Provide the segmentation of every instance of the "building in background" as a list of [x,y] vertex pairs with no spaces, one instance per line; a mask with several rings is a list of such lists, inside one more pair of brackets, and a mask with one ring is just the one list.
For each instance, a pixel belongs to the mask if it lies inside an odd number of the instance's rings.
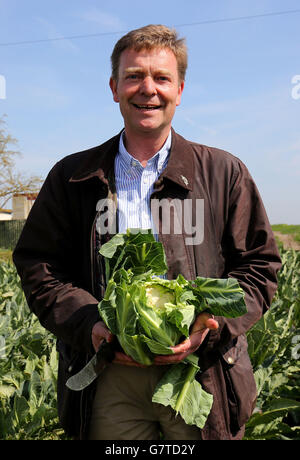
[[35,200],[37,196],[37,193],[21,193],[13,195],[12,202],[12,215],[11,219],[14,220],[20,220],[27,219],[28,215]]
[[3,249],[12,251],[15,247],[32,206],[37,196],[37,193],[18,193],[13,196],[11,202],[12,210],[6,209],[0,209],[0,251]]
[[5,209],[1,209],[0,207],[0,221],[4,221],[13,219],[12,218],[12,210]]

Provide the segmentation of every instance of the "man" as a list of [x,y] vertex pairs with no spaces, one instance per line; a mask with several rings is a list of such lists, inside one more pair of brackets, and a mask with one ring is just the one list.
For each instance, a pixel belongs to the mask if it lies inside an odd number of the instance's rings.
[[[14,259],[30,307],[45,327],[57,336],[60,361],[58,381],[58,405],[60,420],[67,433],[82,439],[160,439],[161,432],[164,439],[242,439],[245,425],[255,405],[256,391],[245,334],[269,307],[277,285],[276,273],[280,267],[280,259],[269,223],[260,196],[249,173],[240,160],[229,153],[185,140],[172,129],[172,120],[183,93],[187,56],[184,41],[177,38],[176,32],[164,26],[147,26],[127,34],[118,41],[112,54],[112,73],[110,85],[114,101],[118,103],[124,120],[124,130],[101,146],[68,156],[57,163],[50,172],[32,209],[14,253]],[[107,367],[95,383],[79,393],[67,389],[65,383],[68,377],[82,368],[103,341],[113,341],[114,337],[100,320],[97,305],[105,290],[103,263],[98,253],[99,247],[112,236],[98,231],[99,203],[108,198],[117,201],[117,231],[124,232],[128,227],[152,228],[164,247],[168,265],[168,279],[175,278],[180,272],[186,279],[194,279],[198,276],[221,278],[231,276],[237,279],[244,290],[248,313],[237,319],[214,318],[205,313],[198,316],[191,329],[189,339],[176,346],[172,356],[157,356],[153,366],[142,367],[118,348],[113,363]],[[180,416],[175,417],[171,408],[152,403],[151,398],[155,385],[170,364],[180,361],[194,351],[198,354],[201,368],[200,381],[205,390],[214,395],[214,403],[205,426],[202,430],[184,423]],[[174,200],[192,203],[189,227],[203,236],[193,239],[185,227],[179,232],[172,227],[169,232],[162,231],[165,214],[159,213],[155,223],[150,210],[154,201]],[[198,221],[199,201],[204,204],[202,220]]]

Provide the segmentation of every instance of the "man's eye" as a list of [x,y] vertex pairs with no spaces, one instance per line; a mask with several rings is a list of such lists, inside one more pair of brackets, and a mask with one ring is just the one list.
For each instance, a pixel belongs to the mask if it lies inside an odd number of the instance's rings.
[[138,75],[134,74],[130,75],[129,76],[128,74],[127,79],[133,79],[133,80],[138,78]]

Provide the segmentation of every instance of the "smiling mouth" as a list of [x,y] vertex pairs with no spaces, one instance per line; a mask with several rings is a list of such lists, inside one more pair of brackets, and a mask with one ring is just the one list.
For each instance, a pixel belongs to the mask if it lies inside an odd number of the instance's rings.
[[133,103],[133,106],[136,108],[140,110],[144,110],[151,111],[160,109],[163,106],[159,105],[158,106],[152,105],[140,105]]

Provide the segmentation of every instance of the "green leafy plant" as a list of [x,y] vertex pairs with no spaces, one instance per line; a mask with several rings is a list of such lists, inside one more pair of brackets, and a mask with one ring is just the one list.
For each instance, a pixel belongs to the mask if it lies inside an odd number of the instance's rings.
[[[124,234],[117,234],[101,248],[100,253],[105,259],[107,288],[104,298],[99,304],[99,313],[110,331],[117,336],[123,350],[136,361],[145,365],[151,365],[156,354],[173,354],[172,347],[188,336],[190,327],[199,313],[206,311],[214,315],[230,317],[240,316],[247,312],[244,297],[244,293],[235,279],[215,279],[198,277],[192,281],[187,281],[181,274],[174,280],[163,279],[159,277],[166,273],[167,269],[163,245],[156,241],[151,231],[146,232],[133,229]],[[197,354],[192,354],[180,363],[171,366],[155,389],[152,400],[157,403],[170,406],[181,415],[187,424],[194,424],[202,429],[212,406],[213,397],[204,391],[195,377],[199,370]]]
[[299,375],[300,367],[299,363],[300,349],[300,251],[286,250],[280,247],[283,266],[279,274],[279,283],[277,292],[270,309],[254,327],[247,333],[249,355],[253,366],[258,392],[257,406],[246,426],[245,439],[300,439],[300,379]]
[[59,427],[56,406],[57,355],[54,337],[41,326],[35,316],[30,313],[25,300],[15,268],[12,264],[2,262],[0,266],[0,368],[0,439],[57,439],[63,434],[63,430]]

